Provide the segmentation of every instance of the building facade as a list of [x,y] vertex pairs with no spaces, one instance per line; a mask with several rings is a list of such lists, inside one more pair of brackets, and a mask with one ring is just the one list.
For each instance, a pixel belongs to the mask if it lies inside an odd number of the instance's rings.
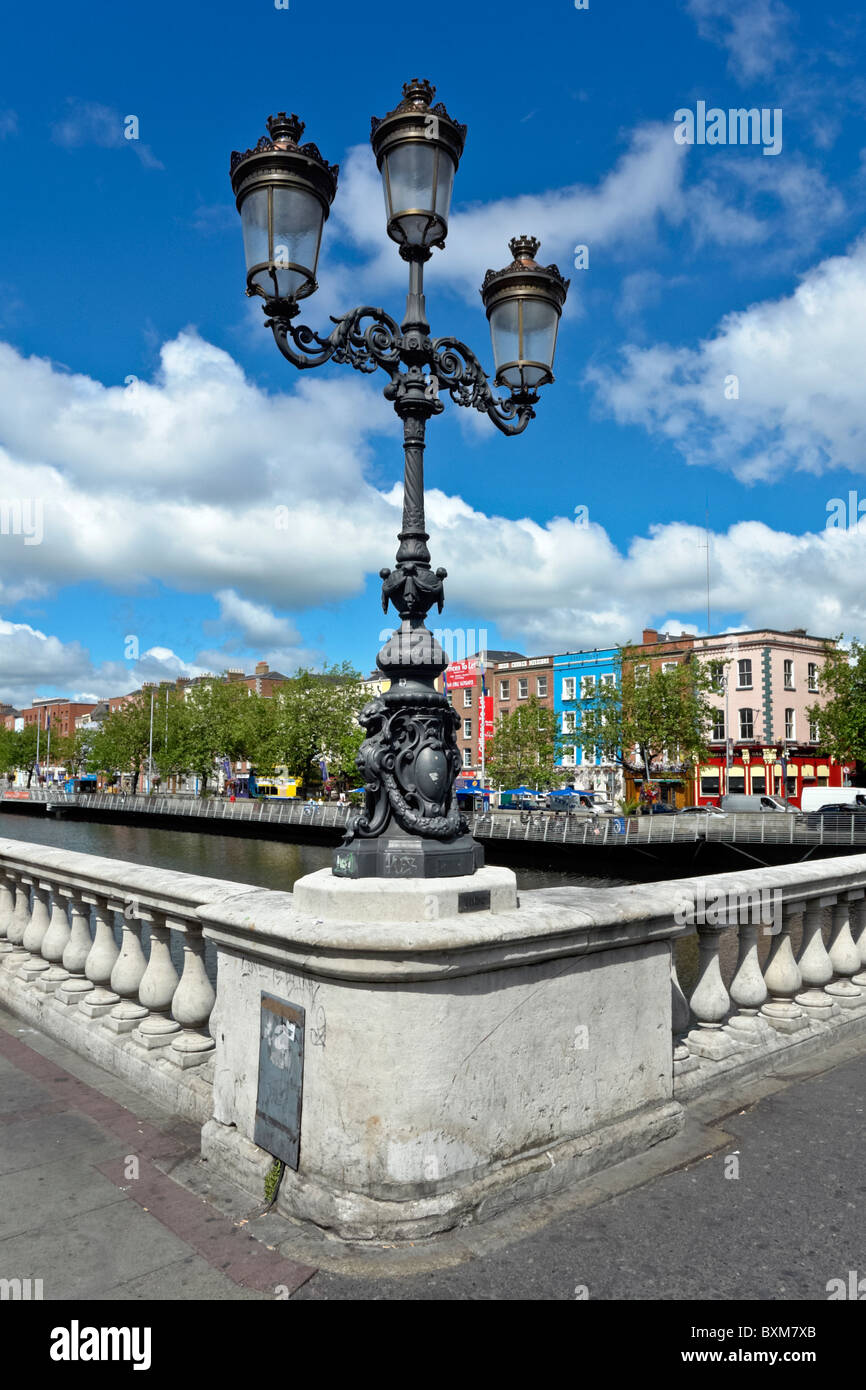
[[602,687],[616,687],[620,660],[620,648],[609,647],[553,656],[553,680],[554,702],[559,730],[563,741],[558,762],[563,771],[563,783],[577,790],[602,793],[613,802],[623,794],[622,767],[614,761],[605,760],[601,750],[590,752],[583,749],[577,739],[584,709],[591,707]]
[[797,631],[759,630],[695,639],[695,656],[713,666],[716,687],[710,697],[714,712],[709,759],[695,772],[693,791],[695,803],[703,804],[730,793],[772,794],[799,806],[803,790],[808,787],[837,787],[845,784],[854,767],[825,756],[820,747],[820,721],[810,721],[806,708],[824,703],[819,681],[829,640]]

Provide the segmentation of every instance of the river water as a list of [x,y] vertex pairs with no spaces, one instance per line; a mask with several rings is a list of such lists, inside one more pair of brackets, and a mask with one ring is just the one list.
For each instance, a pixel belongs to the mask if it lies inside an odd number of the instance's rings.
[[[330,865],[333,851],[328,847],[234,836],[34,816],[0,810],[0,837],[60,848],[290,892],[298,877]],[[519,889],[568,886],[604,888],[624,885],[630,880],[580,875],[551,869],[515,868]],[[675,944],[678,973],[682,988],[688,997],[696,982],[698,957],[695,935],[679,939]],[[722,974],[729,983],[736,968],[737,932],[732,930],[722,935],[721,952]],[[770,944],[770,936],[760,933],[760,957],[765,960]],[[212,951],[207,950],[209,974],[215,969]]]

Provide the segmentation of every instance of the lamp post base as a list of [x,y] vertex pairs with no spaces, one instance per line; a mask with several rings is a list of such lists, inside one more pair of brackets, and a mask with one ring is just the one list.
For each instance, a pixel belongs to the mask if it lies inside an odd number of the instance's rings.
[[449,841],[437,840],[431,837],[405,834],[398,825],[393,825],[379,837],[357,840],[334,851],[333,873],[336,878],[383,878],[387,879],[464,877],[471,875],[484,866],[484,849],[468,833]]

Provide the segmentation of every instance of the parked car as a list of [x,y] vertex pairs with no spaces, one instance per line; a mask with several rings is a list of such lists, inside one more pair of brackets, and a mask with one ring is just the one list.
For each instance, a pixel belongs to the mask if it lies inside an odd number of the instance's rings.
[[682,815],[695,814],[708,816],[725,817],[728,813],[713,803],[709,803],[705,805],[692,805],[681,808],[678,814]]
[[651,804],[647,809],[648,814],[653,815],[658,815],[677,814],[677,808],[663,801],[658,801]]
[[727,812],[765,812],[796,813],[797,808],[772,795],[762,794],[729,794],[721,796],[721,809]]
[[827,805],[844,803],[859,806],[866,810],[866,788],[858,787],[808,787],[803,789],[801,796],[801,808],[803,812],[814,812]]
[[866,808],[855,804],[832,802],[824,805],[800,818],[801,823],[805,822],[806,827],[810,829],[820,829],[822,825],[832,829],[848,829],[852,822],[856,831],[866,830]]

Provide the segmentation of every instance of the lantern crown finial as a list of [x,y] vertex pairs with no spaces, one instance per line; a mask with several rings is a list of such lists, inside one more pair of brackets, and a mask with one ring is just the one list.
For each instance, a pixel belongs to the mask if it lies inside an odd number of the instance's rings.
[[533,262],[540,247],[540,240],[534,236],[521,235],[510,240],[509,247],[516,262]]
[[266,123],[270,137],[274,145],[292,144],[296,147],[305,129],[305,125],[295,113],[289,116],[284,112],[279,112],[275,115],[269,116]]
[[437,89],[426,79],[413,79],[402,86],[404,101],[414,106],[430,107]]

